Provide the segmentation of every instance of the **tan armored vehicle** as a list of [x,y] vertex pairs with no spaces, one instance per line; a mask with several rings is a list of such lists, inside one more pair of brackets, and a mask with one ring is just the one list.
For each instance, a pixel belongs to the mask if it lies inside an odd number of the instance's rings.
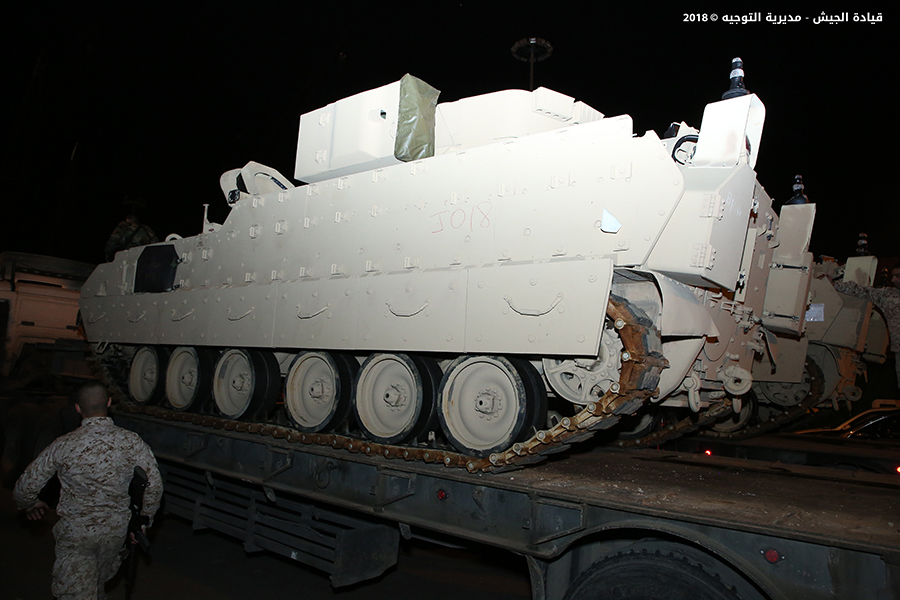
[[22,471],[54,438],[77,425],[79,421],[78,414],[68,405],[66,396],[92,374],[85,355],[87,349],[78,322],[80,287],[94,269],[94,265],[65,259],[18,252],[3,252],[0,256],[0,369],[0,483],[11,488]]
[[[805,366],[807,374],[803,379],[808,379],[811,371],[820,371],[823,382],[821,397],[836,408],[839,400],[854,401],[860,399],[861,391],[855,384],[857,375],[864,371],[861,360],[881,363],[885,361],[888,341],[886,322],[870,301],[837,292],[823,274],[834,276],[836,263],[824,262],[813,265],[813,278],[811,282],[809,310],[806,317],[805,335],[791,344],[783,340],[780,344],[783,366],[777,366],[773,373],[765,373],[765,368],[753,373],[761,395],[774,403],[789,406],[798,396],[788,398],[778,387],[766,384],[777,379],[777,375],[791,370],[795,373],[802,372],[803,360],[797,357],[806,355]],[[845,269],[846,274],[876,266],[877,262],[874,257],[855,257],[848,260]],[[872,285],[872,276],[861,281],[861,285]]]
[[0,331],[2,366],[0,373],[4,379],[14,374],[25,377],[43,371],[55,370],[62,373],[84,375],[82,337],[77,325],[78,305],[81,286],[93,270],[93,265],[70,260],[16,252],[5,252],[0,255]]
[[858,283],[871,286],[876,260],[872,257],[852,257],[844,268],[832,260],[812,264],[808,308],[801,336],[777,334],[770,338],[771,351],[758,356],[751,371],[754,379],[751,392],[743,398],[741,411],[718,421],[706,434],[731,438],[751,436],[783,426],[798,418],[814,407],[839,409],[841,403],[852,412],[852,403],[862,398],[862,391],[857,385],[858,377],[866,372],[864,361],[881,363],[885,361],[889,335],[884,319],[871,302],[837,292],[824,275],[834,277],[844,269],[847,273],[865,272]]
[[[438,91],[412,77],[338,101],[301,117],[294,184],[275,170],[252,162],[222,176],[221,187],[232,210],[222,225],[204,222],[202,234],[124,251],[95,271],[83,290],[81,305],[87,334],[112,379],[126,389],[138,410],[247,430],[239,421],[270,422],[260,430],[295,440],[482,470],[530,462],[619,424],[620,418],[657,406],[686,407],[710,420],[738,409],[753,382],[754,360],[770,351],[766,336],[802,334],[812,259],[807,249],[816,206],[786,206],[779,215],[753,172],[761,145],[765,108],[758,97],[745,91],[739,62],[726,99],[707,105],[699,129],[678,123],[663,140],[651,131],[635,134],[630,116],[608,116],[559,92],[507,90],[438,105]],[[547,395],[570,406],[547,427]]]

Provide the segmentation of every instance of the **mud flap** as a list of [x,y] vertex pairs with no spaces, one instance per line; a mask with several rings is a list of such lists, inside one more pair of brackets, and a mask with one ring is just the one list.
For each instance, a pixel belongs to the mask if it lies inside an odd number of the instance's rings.
[[264,488],[161,462],[160,467],[164,482],[166,511],[192,521],[194,529],[211,528],[243,541],[245,550],[249,552],[268,550],[329,573],[333,587],[342,587],[377,577],[398,562],[400,532],[396,526],[332,511],[318,505],[314,506]]

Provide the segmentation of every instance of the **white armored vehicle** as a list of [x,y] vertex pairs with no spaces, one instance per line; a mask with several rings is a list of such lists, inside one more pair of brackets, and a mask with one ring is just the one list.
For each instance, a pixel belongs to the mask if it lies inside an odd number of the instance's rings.
[[[773,357],[775,335],[800,337],[804,321],[812,259],[808,250],[815,205],[785,206],[778,215],[754,172],[766,113],[760,98],[744,89],[739,62],[725,99],[707,105],[699,130],[679,123],[661,140],[652,130],[636,136],[629,115],[609,117],[573,98],[541,87],[533,92],[510,90],[438,104],[436,90],[413,77],[338,101],[301,117],[294,184],[275,170],[253,163],[224,174],[220,183],[232,210],[222,225],[205,222],[202,234],[127,250],[96,270],[83,289],[81,309],[87,334],[112,381],[127,389],[136,411],[382,455],[490,471],[532,462],[603,430],[625,426],[620,418],[665,406],[689,408],[709,419],[740,409],[741,398],[753,385],[753,363]],[[572,407],[547,422],[548,397]]]

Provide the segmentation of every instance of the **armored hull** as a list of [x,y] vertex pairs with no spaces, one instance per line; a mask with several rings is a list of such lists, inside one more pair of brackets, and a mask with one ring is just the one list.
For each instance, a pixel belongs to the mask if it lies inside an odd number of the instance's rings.
[[166,410],[226,419],[275,422],[299,440],[355,447],[391,456],[428,457],[474,469],[510,466],[538,459],[604,429],[625,427],[622,417],[651,415],[661,407],[686,408],[712,419],[737,409],[753,383],[753,363],[769,353],[774,334],[802,336],[812,258],[807,250],[815,205],[787,206],[777,215],[754,170],[766,110],[752,93],[707,105],[700,129],[678,123],[663,140],[651,131],[635,136],[630,116],[610,117],[552,90],[506,91],[437,105],[437,90],[408,75],[402,81],[348,98],[301,117],[294,185],[276,170],[254,163],[224,174],[220,183],[232,210],[222,225],[205,222],[202,234],[128,250],[96,270],[83,288],[81,309],[87,333],[108,373],[140,407],[165,402]]

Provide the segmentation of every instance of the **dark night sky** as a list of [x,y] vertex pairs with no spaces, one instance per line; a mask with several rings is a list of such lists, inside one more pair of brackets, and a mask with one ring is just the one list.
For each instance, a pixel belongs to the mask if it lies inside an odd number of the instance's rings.
[[[803,22],[777,25],[764,21],[771,8],[754,3],[677,6],[635,2],[590,4],[429,2],[405,11],[387,3],[279,3],[127,3],[128,8],[76,8],[74,3],[34,1],[5,12],[2,31],[5,110],[2,114],[3,224],[0,250],[21,250],[97,262],[108,234],[127,212],[124,197],[142,198],[147,207],[138,212],[161,238],[172,231],[185,236],[199,233],[203,203],[210,203],[211,219],[221,221],[228,210],[217,183],[222,172],[255,160],[292,176],[299,115],[341,98],[397,80],[407,71],[442,90],[440,101],[528,85],[528,65],[513,59],[508,48],[524,36],[538,36],[554,44],[553,56],[536,66],[536,83],[584,101],[609,116],[631,114],[637,134],[652,129],[661,135],[673,120],[699,126],[705,104],[718,99],[727,87],[731,57],[744,58],[747,87],[765,102],[767,115],[757,167],[759,180],[779,203],[789,198],[794,174],[803,173],[809,197],[818,204],[812,251],[844,258],[854,251],[858,232],[866,231],[874,254],[900,256],[893,113],[898,96],[888,88],[896,77],[896,11],[882,12],[881,24],[853,23],[853,4],[827,2],[809,9],[778,3],[772,14],[808,16]],[[722,16],[760,11],[763,22],[728,26]],[[717,12],[718,22],[684,23],[684,10]],[[830,16],[849,10],[850,23],[813,24],[823,11]]]

